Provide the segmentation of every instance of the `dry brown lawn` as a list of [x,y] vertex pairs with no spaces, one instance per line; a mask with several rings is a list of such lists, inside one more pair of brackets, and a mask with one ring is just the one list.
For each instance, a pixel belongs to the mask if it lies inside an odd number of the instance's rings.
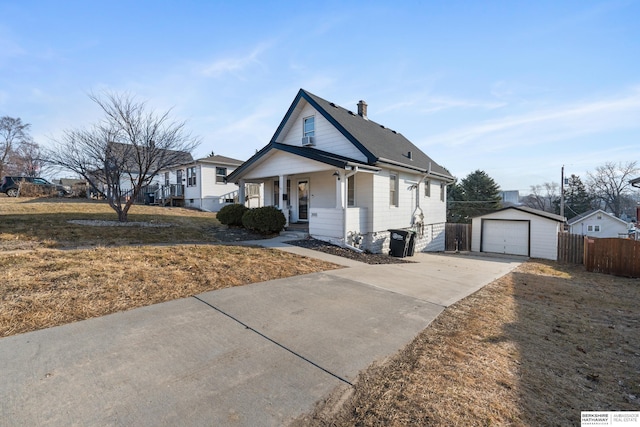
[[[262,237],[236,230],[229,230],[219,224],[214,214],[179,208],[166,208],[147,206],[134,206],[130,215],[131,221],[139,221],[172,224],[162,228],[136,227],[99,227],[71,224],[67,220],[114,220],[115,213],[103,202],[45,199],[31,199],[0,197],[0,337],[31,331],[179,298],[187,297],[212,290],[337,268],[336,265],[279,251],[250,247],[219,245],[220,241]],[[199,242],[195,244],[180,243],[186,241]]]
[[116,221],[118,217],[105,201],[91,201],[83,199],[49,198],[11,198],[0,194],[0,251],[40,248],[69,248],[91,246],[113,246],[135,244],[179,243],[196,242],[219,242],[225,240],[239,240],[258,236],[241,236],[237,238],[216,220],[215,214],[184,208],[134,205],[129,212],[129,222],[138,223],[143,222],[165,226],[152,228],[139,226],[127,227],[106,227],[92,226],[70,223],[75,220],[88,221]]
[[383,363],[372,367],[360,375],[353,389],[339,388],[312,413],[301,418],[294,424],[322,426],[454,426],[521,425],[525,426],[580,425],[580,411],[619,410],[640,411],[640,318],[639,314],[640,284],[638,280],[585,272],[581,266],[567,266],[550,262],[530,261],[469,297],[450,307],[401,352]]

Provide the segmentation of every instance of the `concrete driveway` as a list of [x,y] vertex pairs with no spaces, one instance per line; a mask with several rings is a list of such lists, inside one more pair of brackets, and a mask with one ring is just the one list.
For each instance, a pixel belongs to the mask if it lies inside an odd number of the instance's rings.
[[[362,369],[395,353],[409,342],[447,306],[515,268],[520,260],[459,256],[416,254],[413,264],[371,266],[350,262],[348,268],[227,289],[44,330],[0,339],[0,364],[2,371],[0,386],[0,418],[5,426],[41,425],[60,426],[79,425],[206,426],[217,425],[258,426],[283,425],[313,408],[314,404],[338,386],[349,386]],[[302,249],[278,244],[284,250],[330,259],[335,258]]]

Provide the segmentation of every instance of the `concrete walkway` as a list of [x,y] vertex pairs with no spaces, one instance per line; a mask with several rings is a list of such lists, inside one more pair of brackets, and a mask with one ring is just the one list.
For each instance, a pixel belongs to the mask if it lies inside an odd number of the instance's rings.
[[3,426],[45,425],[52,426],[88,425],[189,426],[281,426],[313,408],[314,404],[338,386],[348,386],[362,369],[397,352],[427,326],[444,308],[515,268],[521,260],[463,256],[415,254],[415,264],[369,265],[288,245],[281,238],[255,243],[344,264],[348,268],[226,289],[44,330],[0,339],[0,419]]

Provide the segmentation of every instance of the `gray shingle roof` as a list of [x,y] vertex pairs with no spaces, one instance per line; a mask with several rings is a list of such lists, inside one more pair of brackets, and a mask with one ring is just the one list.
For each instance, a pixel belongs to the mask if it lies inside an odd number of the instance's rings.
[[510,207],[505,207],[492,212],[486,213],[488,214],[477,215],[476,218],[481,216],[490,215],[494,213],[512,209],[512,210],[516,210],[524,212],[538,216],[543,217],[560,222],[565,222],[566,218],[562,216],[544,211],[532,208],[525,206],[508,206]]
[[244,162],[241,160],[219,155],[215,155],[204,158],[197,159],[197,161],[206,163],[210,163],[230,165],[234,165],[239,166]]
[[[377,162],[386,163],[398,163],[410,168],[426,171],[430,168],[432,172],[451,178],[450,173],[432,159],[400,133],[337,105],[329,102],[301,88],[300,91],[305,99],[315,102],[314,108],[320,107],[321,111],[327,113],[331,118],[360,144],[363,149],[375,158]],[[408,157],[411,152],[411,159]]]
[[453,180],[451,174],[429,157],[401,134],[328,101],[302,89],[300,89],[268,145],[255,154],[227,177],[231,181],[237,179],[254,163],[273,149],[286,151],[331,165],[342,164],[366,164],[358,160],[335,155],[313,148],[306,147],[301,150],[279,143],[278,140],[299,103],[303,99],[309,103],[339,131],[364,154],[367,159],[366,165],[375,168],[384,164],[405,167],[423,173],[429,172],[447,180]]

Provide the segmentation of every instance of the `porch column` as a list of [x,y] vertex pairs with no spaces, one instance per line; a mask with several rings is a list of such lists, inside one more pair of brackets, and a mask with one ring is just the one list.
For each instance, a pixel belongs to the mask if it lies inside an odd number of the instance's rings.
[[284,197],[286,189],[287,175],[279,175],[279,206],[285,217],[286,221],[285,227],[289,225],[289,210],[288,206],[290,202],[291,195],[287,193],[287,201]]
[[239,186],[238,193],[238,203],[244,205],[245,203],[245,180],[240,179],[238,185]]
[[343,202],[344,199],[343,194],[343,181],[345,181],[343,172],[339,172],[339,176],[335,177],[336,181],[336,209],[341,209],[344,207]]

